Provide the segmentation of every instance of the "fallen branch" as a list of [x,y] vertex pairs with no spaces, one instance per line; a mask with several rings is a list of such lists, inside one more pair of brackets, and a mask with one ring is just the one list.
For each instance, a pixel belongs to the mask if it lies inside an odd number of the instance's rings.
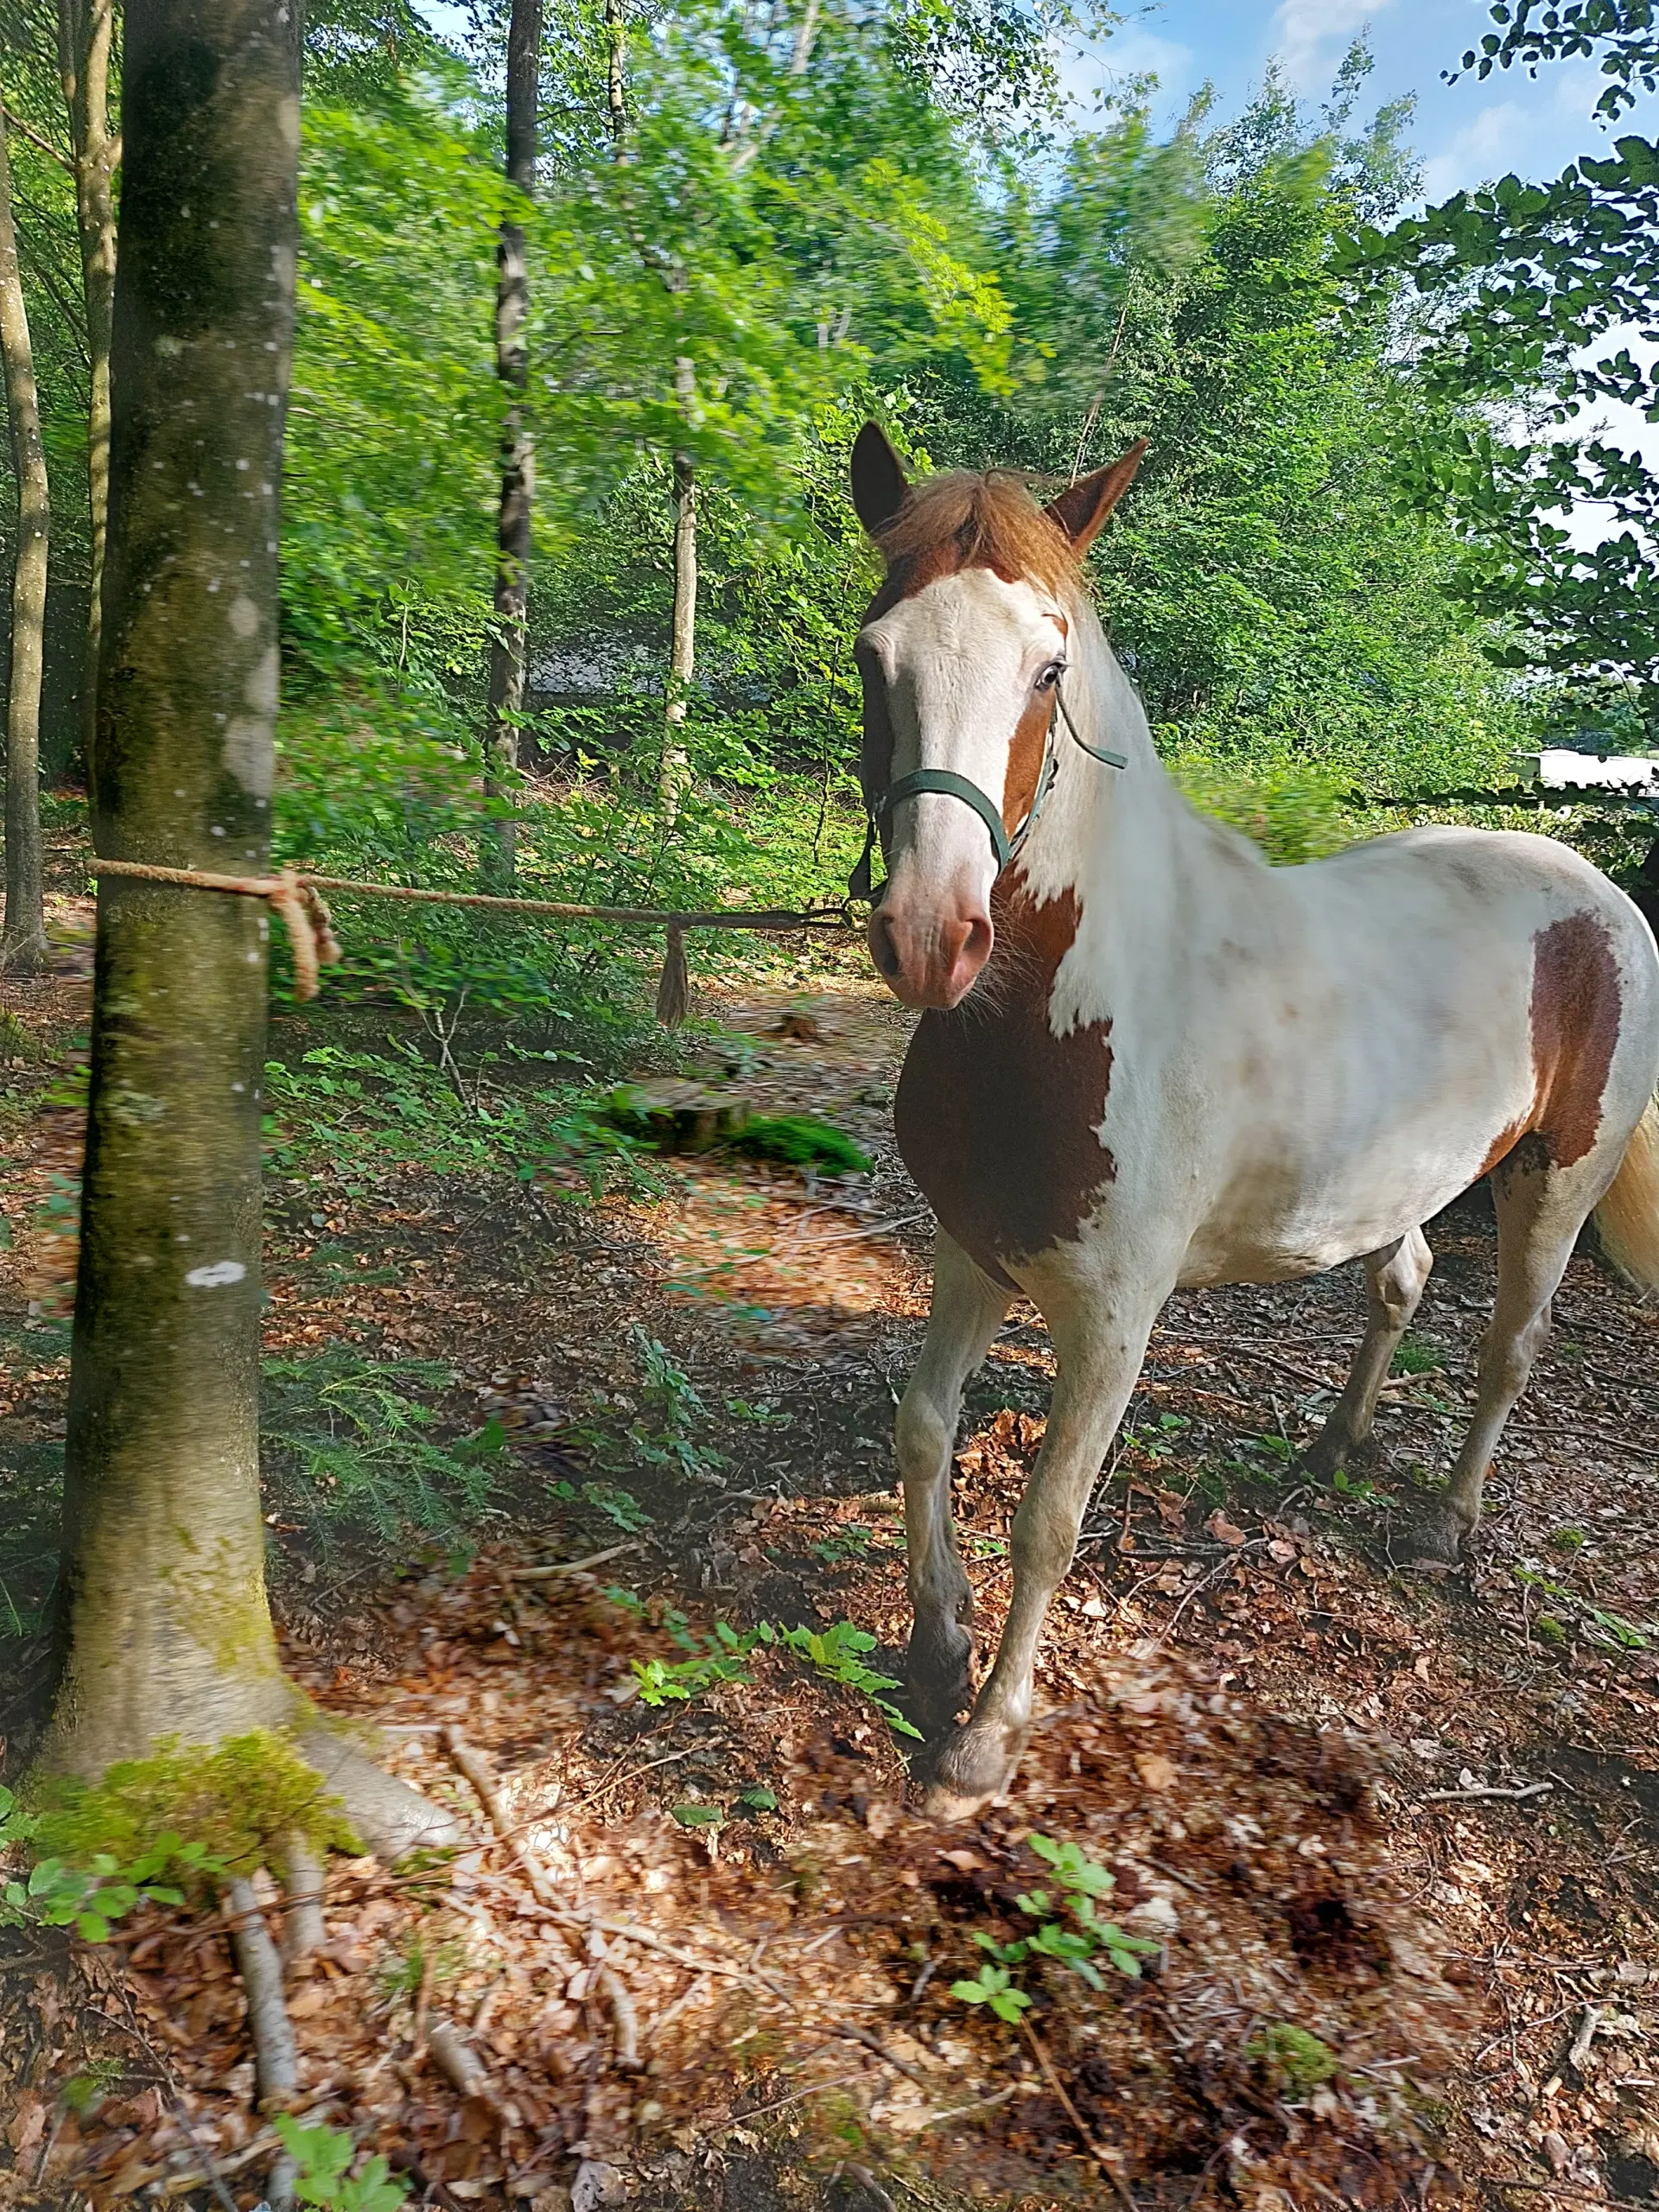
[[555,1910],[556,1893],[545,1869],[519,1838],[502,1804],[493,1777],[483,1755],[468,1745],[455,1728],[446,1726],[441,1738],[446,1750],[478,1796],[498,1837],[507,1845],[520,1866],[538,1904]]
[[588,1571],[615,1558],[640,1550],[644,1548],[641,1541],[635,1540],[617,1544],[578,1560],[505,1570],[505,1579],[512,1581],[535,1582]]
[[1019,2084],[1011,2084],[995,2093],[931,2115],[920,2123],[918,2131],[967,2115],[971,2113],[995,2107],[1012,2099],[1018,2093]]
[[1492,1786],[1478,1786],[1425,1793],[1425,1802],[1492,1800],[1520,1802],[1551,1792],[1555,1785],[1548,1780],[1531,1783],[1514,1789]]
[[496,2113],[499,2112],[499,2098],[480,2060],[452,2023],[442,2018],[431,2021],[427,2034],[427,2050],[447,2080],[464,2097],[473,2099]]
[[634,2072],[640,2068],[638,2016],[632,1996],[614,1969],[607,1962],[598,1965],[594,1976],[594,1986],[610,2006],[615,2027],[614,2063],[620,2069]]

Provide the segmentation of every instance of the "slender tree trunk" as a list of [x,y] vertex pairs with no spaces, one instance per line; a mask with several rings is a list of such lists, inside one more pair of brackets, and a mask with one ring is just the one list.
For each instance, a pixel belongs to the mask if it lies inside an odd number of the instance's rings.
[[607,115],[614,159],[623,158],[627,127],[626,97],[626,29],[623,0],[606,0],[605,12],[607,41]]
[[114,0],[59,0],[60,68],[70,130],[86,319],[90,387],[87,449],[90,530],[89,600],[80,696],[82,760],[90,766],[95,734],[109,486],[110,371],[116,243],[113,179],[120,149],[109,130],[109,86]]
[[[677,820],[689,778],[689,758],[683,738],[690,686],[695,672],[697,588],[696,491],[695,467],[689,454],[679,451],[673,455],[674,580],[670,669],[664,747],[659,778],[659,802],[664,825],[671,829]],[[695,390],[693,363],[683,356],[677,361],[676,385],[683,409],[689,409]]]
[[[487,788],[512,791],[519,762],[520,731],[526,676],[527,612],[534,475],[533,443],[524,402],[527,384],[528,276],[523,225],[505,219],[499,239],[496,340],[497,373],[513,397],[504,425],[494,596],[495,632],[492,644],[486,753]],[[506,100],[506,176],[528,200],[534,194],[537,130],[538,73],[542,28],[542,0],[512,0],[508,36]],[[516,864],[514,824],[504,819],[488,826],[482,874],[499,889],[511,886]]]
[[[89,1115],[66,1465],[62,1674],[45,1757],[51,1765],[89,1778],[170,1737],[193,1745],[260,1728],[305,1730],[308,1708],[280,1670],[264,1587],[258,1459],[261,1087],[265,1052],[268,918],[254,899],[113,879],[99,885]],[[126,144],[114,321],[110,532],[97,740],[92,761],[92,837],[99,855],[263,873],[269,866],[277,678],[278,489],[294,321],[299,86],[299,11],[285,0],[127,0],[124,86]],[[301,1732],[371,1842],[407,1840],[387,1779],[360,1798],[361,1755]]]
[[30,340],[16,236],[3,117],[0,117],[0,340],[17,494],[17,524],[11,600],[11,665],[6,727],[5,913],[0,964],[16,972],[36,972],[46,965],[38,762],[48,540],[48,487]]

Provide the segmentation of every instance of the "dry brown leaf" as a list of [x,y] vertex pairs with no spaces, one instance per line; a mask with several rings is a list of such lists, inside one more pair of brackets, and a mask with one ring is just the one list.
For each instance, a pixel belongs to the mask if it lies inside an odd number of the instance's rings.
[[1246,1540],[1245,1532],[1229,1520],[1222,1509],[1217,1507],[1211,1514],[1205,1524],[1209,1533],[1219,1541],[1230,1547],[1242,1545]]
[[1171,1787],[1177,1778],[1178,1770],[1173,1761],[1161,1752],[1148,1752],[1135,1757],[1135,1766],[1144,1787],[1150,1791],[1162,1791]]

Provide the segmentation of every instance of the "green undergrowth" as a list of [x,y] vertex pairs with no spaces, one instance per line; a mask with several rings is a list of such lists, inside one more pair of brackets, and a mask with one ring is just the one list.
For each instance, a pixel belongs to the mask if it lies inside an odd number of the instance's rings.
[[316,1850],[360,1848],[338,1802],[285,1736],[257,1730],[207,1748],[165,1741],[144,1761],[117,1763],[95,1783],[54,1775],[34,1776],[22,1799],[0,1789],[0,1853],[26,1863],[0,1886],[0,1925],[73,1925],[86,1941],[103,1941],[115,1923],[143,1902],[178,1905],[281,1854],[286,1839],[298,1835]]
[[444,1541],[460,1536],[487,1510],[504,1466],[505,1432],[493,1421],[468,1436],[445,1439],[443,1414],[433,1402],[454,1388],[457,1374],[446,1363],[413,1358],[375,1359],[343,1344],[312,1354],[269,1357],[262,1366],[262,1448],[267,1503],[316,1533],[357,1531],[387,1544],[416,1533]]
[[1035,1888],[1015,1897],[1015,1910],[1034,1925],[1033,1932],[1004,1942],[983,1929],[973,1930],[973,1940],[985,1955],[976,1974],[951,1983],[951,1995],[1013,2024],[1033,2003],[1022,1978],[1039,1961],[1062,1966],[1096,1992],[1106,1986],[1097,1962],[1103,1959],[1120,1977],[1139,1979],[1141,1957],[1157,1953],[1160,1945],[1125,1933],[1116,1922],[1099,1918],[1097,1906],[1115,1888],[1115,1877],[1074,1843],[1033,1833],[1027,1840],[1031,1851],[1049,1868],[1052,1885]]
[[668,1614],[665,1623],[671,1638],[686,1656],[679,1660],[632,1661],[641,1702],[652,1707],[688,1700],[723,1683],[750,1681],[747,1662],[755,1650],[776,1648],[805,1662],[823,1678],[868,1697],[895,1733],[919,1740],[920,1733],[899,1712],[886,1694],[900,1687],[897,1681],[868,1668],[865,1656],[877,1646],[877,1637],[845,1619],[819,1631],[804,1626],[778,1627],[765,1620],[741,1632],[719,1619],[711,1631],[695,1632],[678,1612]]

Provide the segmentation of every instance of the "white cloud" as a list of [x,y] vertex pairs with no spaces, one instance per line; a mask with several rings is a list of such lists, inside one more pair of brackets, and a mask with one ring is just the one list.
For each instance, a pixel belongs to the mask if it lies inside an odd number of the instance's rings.
[[1520,105],[1507,100],[1483,110],[1455,136],[1445,149],[1424,162],[1423,191],[1431,206],[1455,193],[1489,181],[1510,169],[1535,131],[1535,125]]
[[1322,90],[1352,38],[1365,29],[1371,16],[1394,4],[1394,0],[1281,0],[1274,17],[1272,35],[1275,51],[1292,84],[1302,92]]

